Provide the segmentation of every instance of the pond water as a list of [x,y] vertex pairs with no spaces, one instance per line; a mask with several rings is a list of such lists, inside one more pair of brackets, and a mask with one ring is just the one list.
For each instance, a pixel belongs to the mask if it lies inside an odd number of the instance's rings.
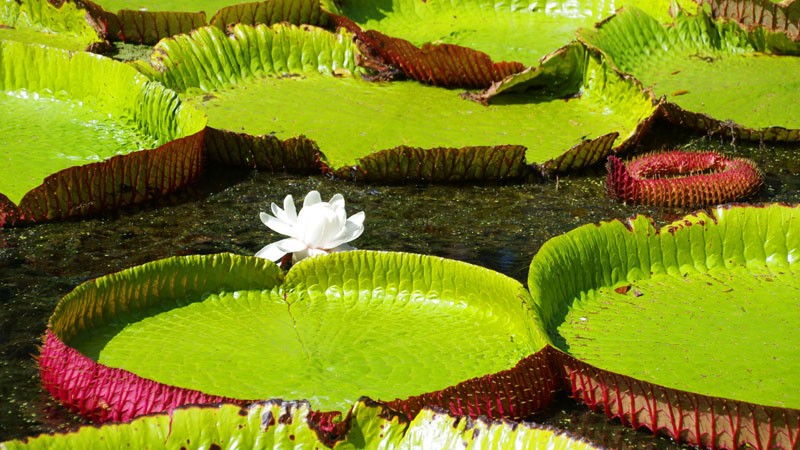
[[[661,225],[692,211],[623,205],[605,197],[605,169],[599,167],[576,174],[564,175],[542,183],[444,186],[417,184],[401,186],[360,185],[320,176],[297,176],[228,168],[214,168],[196,185],[154,204],[83,220],[0,230],[0,440],[75,427],[82,421],[50,400],[40,385],[35,359],[48,318],[59,298],[84,281],[129,267],[169,256],[223,252],[253,254],[263,246],[280,238],[259,221],[257,214],[292,193],[297,200],[310,190],[318,189],[325,200],[337,192],[344,194],[349,214],[366,211],[365,232],[354,244],[363,249],[403,251],[443,256],[487,267],[525,282],[530,259],[547,239],[587,223],[626,218],[638,213],[650,214]],[[715,148],[729,155],[752,157],[766,173],[766,185],[753,201],[800,203],[800,165],[797,145],[745,144],[724,138],[693,135],[673,129],[669,124],[658,123],[654,135],[659,137],[658,144],[644,142],[643,148]],[[613,448],[681,448],[670,440],[627,429],[565,397],[531,420],[571,430],[593,441]]]

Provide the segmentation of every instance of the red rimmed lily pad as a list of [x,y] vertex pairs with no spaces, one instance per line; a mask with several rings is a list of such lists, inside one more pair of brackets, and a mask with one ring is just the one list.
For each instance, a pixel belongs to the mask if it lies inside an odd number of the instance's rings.
[[587,450],[599,448],[584,440],[559,430],[530,423],[493,422],[485,419],[473,420],[450,416],[440,411],[424,409],[410,421],[366,398],[361,398],[349,411],[346,419],[338,425],[334,434],[321,428],[318,417],[307,402],[289,402],[278,400],[260,402],[244,407],[228,404],[179,408],[167,414],[158,414],[142,417],[125,424],[111,424],[100,427],[84,427],[76,431],[59,435],[43,435],[24,441],[11,441],[0,443],[0,448],[5,450],[74,448],[115,449],[122,447],[155,449],[183,447],[196,448],[257,448],[270,449],[307,447],[316,449],[345,448],[359,449],[378,448],[426,448],[449,449],[463,448],[502,449],[518,449]]
[[[683,125],[753,140],[786,141],[800,141],[800,108],[795,100],[800,84],[797,77],[786,75],[800,72],[800,44],[782,32],[761,27],[744,28],[738,23],[728,20],[715,20],[705,13],[693,16],[680,14],[671,25],[663,25],[636,7],[621,12],[596,29],[581,31],[581,41],[606,54],[619,69],[634,76],[657,95],[666,99],[665,107],[668,118]],[[749,2],[736,2],[744,8]]]
[[793,337],[800,324],[800,309],[797,304],[800,292],[800,206],[771,205],[762,207],[719,206],[710,213],[697,213],[656,230],[649,218],[638,216],[625,223],[617,221],[585,226],[548,241],[532,261],[528,285],[541,318],[559,354],[555,356],[563,366],[574,395],[589,405],[634,427],[645,427],[676,439],[711,448],[794,448],[800,432],[800,397],[796,388],[800,371]]
[[[590,27],[614,14],[616,9],[630,2],[558,1],[519,3],[500,3],[481,0],[468,0],[455,3],[444,0],[393,0],[375,1],[353,0],[323,0],[324,8],[332,14],[332,21],[354,33],[368,57],[414,80],[438,86],[483,89],[529,67],[536,67],[545,56],[574,41],[578,28]],[[636,2],[639,7],[644,8],[665,21],[682,6],[694,11],[697,6],[689,1],[648,0]]]
[[[388,401],[412,418],[425,405],[437,405],[461,415],[522,418],[548,403],[558,381],[541,349],[545,342],[535,318],[531,317],[525,289],[518,282],[489,270],[449,260],[406,254],[355,251],[302,260],[285,275],[271,262],[258,258],[230,255],[197,256],[162,260],[103,277],[80,286],[60,301],[52,317],[39,361],[45,386],[62,403],[97,421],[124,420],[186,404],[227,400],[240,402],[277,397],[309,400],[316,410],[344,412],[361,394]],[[468,341],[469,352],[460,348]]]
[[0,167],[0,225],[68,218],[149,200],[181,187],[195,179],[202,169],[203,133],[207,119],[203,113],[183,103],[176,93],[146,78],[127,65],[89,53],[68,51],[13,41],[0,41],[0,95],[3,163]]
[[[263,151],[271,168],[290,168],[295,162],[310,162],[345,178],[395,182],[413,179],[453,181],[522,178],[534,167],[561,172],[591,165],[610,153],[633,142],[657,110],[651,99],[636,83],[619,75],[599,58],[592,57],[580,45],[571,45],[551,54],[540,66],[529,70],[525,81],[484,103],[466,101],[459,91],[423,85],[415,82],[367,82],[358,75],[370,73],[356,64],[363,58],[348,33],[336,34],[314,27],[236,25],[228,34],[211,27],[159,42],[153,57],[153,66],[142,70],[180,92],[186,101],[208,112],[210,119],[209,153],[220,160],[251,165]],[[274,162],[281,151],[286,151],[286,163]],[[283,145],[292,138],[300,138],[301,145]]]

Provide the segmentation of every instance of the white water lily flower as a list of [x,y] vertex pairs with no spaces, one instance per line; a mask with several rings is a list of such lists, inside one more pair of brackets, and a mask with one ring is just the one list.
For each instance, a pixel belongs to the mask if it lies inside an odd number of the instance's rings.
[[347,218],[345,210],[345,202],[342,194],[336,194],[327,202],[322,202],[319,193],[315,190],[308,193],[303,202],[303,206],[298,215],[292,195],[286,195],[282,209],[272,202],[271,209],[272,215],[262,212],[259,217],[265,225],[274,231],[290,237],[265,246],[254,256],[276,261],[281,260],[285,254],[291,254],[294,263],[307,257],[353,249],[347,243],[359,237],[363,231],[364,212],[357,213]]

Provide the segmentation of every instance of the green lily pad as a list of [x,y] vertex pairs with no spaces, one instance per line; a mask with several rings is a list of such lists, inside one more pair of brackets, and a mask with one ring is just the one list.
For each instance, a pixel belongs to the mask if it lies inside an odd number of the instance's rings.
[[582,32],[582,41],[605,53],[619,69],[633,75],[658,96],[664,96],[667,101],[668,116],[674,120],[698,128],[736,134],[748,139],[800,141],[800,107],[795,99],[800,83],[797,77],[785,75],[800,72],[800,56],[800,46],[782,34],[774,34],[759,28],[749,31],[732,21],[715,21],[705,14],[677,17],[674,26],[665,27],[639,9],[629,9],[603,24],[599,29]]
[[586,441],[557,430],[532,424],[517,424],[457,418],[428,409],[423,410],[411,421],[397,415],[390,410],[365,398],[358,401],[349,412],[348,419],[342,424],[345,429],[331,436],[323,432],[307,402],[287,402],[276,400],[255,403],[245,408],[229,404],[180,408],[169,413],[144,416],[126,424],[85,427],[73,432],[59,435],[43,435],[24,441],[11,441],[0,443],[0,450],[71,448],[116,449],[122,446],[133,449],[146,448],[226,448],[273,449],[285,448],[348,449],[404,448],[471,449],[533,449],[546,448],[555,450],[599,448]]
[[[280,141],[303,135],[316,143],[326,165],[344,175],[365,179],[401,180],[414,175],[414,167],[424,165],[424,157],[418,160],[397,156],[438,150],[457,156],[457,149],[467,149],[462,158],[442,164],[436,169],[417,171],[432,179],[437,169],[444,180],[487,171],[485,178],[500,178],[499,174],[522,174],[525,161],[566,170],[590,164],[631,140],[639,126],[651,118],[655,110],[650,98],[635,84],[619,76],[600,59],[589,56],[580,45],[572,45],[553,54],[536,72],[527,92],[506,93],[487,106],[461,99],[458,91],[427,86],[413,82],[368,82],[356,76],[363,70],[355,66],[359,53],[348,34],[333,34],[319,28],[278,26],[270,27],[235,26],[229,36],[212,26],[158,43],[150,75],[178,91],[187,102],[207,112],[211,128],[249,136],[272,136]],[[597,158],[572,158],[564,164],[562,156],[584,146],[595,149]],[[491,165],[472,171],[465,162],[485,160]],[[492,150],[502,155],[497,158],[474,156]]]
[[[161,39],[191,31],[210,24],[224,30],[233,23],[260,24],[271,24],[285,22],[297,25],[303,24],[320,25],[327,23],[328,15],[322,11],[318,0],[271,0],[260,2],[245,2],[234,0],[172,1],[141,0],[134,2],[123,0],[101,0],[94,3],[89,2],[93,16],[107,26],[109,36],[123,41],[147,44],[154,44]],[[209,22],[206,17],[213,15]]]
[[63,2],[58,8],[46,0],[8,0],[0,4],[0,40],[13,40],[31,43],[36,43],[69,50],[96,50],[102,48],[103,39],[87,20],[86,11],[71,2]]
[[5,137],[0,144],[3,163],[0,168],[0,222],[35,221],[81,215],[111,207],[144,201],[181,186],[195,178],[201,169],[202,133],[206,120],[203,113],[182,103],[175,93],[148,79],[122,63],[88,53],[73,53],[58,49],[12,41],[0,41],[0,132]]
[[[454,261],[407,254],[363,252],[347,252],[302,260],[284,276],[272,262],[252,257],[221,255],[174,258],[151,263],[86,283],[61,300],[50,320],[48,339],[40,358],[45,386],[63,402],[98,420],[127,420],[139,414],[158,411],[187,402],[185,392],[196,392],[218,399],[253,400],[271,398],[308,399],[317,410],[346,411],[362,394],[388,401],[441,390],[461,382],[510,369],[546,344],[527,304],[527,294],[521,284],[498,273]],[[469,353],[456,350],[469,341]]]
[[[616,9],[626,3],[586,1],[544,1],[499,3],[483,0],[469,0],[454,2],[443,0],[385,0],[381,1],[365,0],[324,1],[325,8],[332,13],[346,16],[364,29],[375,30],[386,35],[407,40],[418,47],[428,43],[457,45],[487,53],[494,61],[515,61],[527,66],[536,66],[542,57],[573,41],[578,28],[591,27],[596,23],[613,15]],[[661,15],[666,20],[670,11],[671,1],[651,1],[637,3]]]
[[[664,430],[671,436],[709,447],[738,448],[744,444],[766,447],[765,442],[784,447],[796,432],[800,411],[800,396],[795,388],[800,370],[793,338],[800,323],[800,312],[795,301],[800,295],[800,206],[773,205],[762,207],[719,207],[710,214],[698,213],[657,229],[647,217],[638,216],[625,223],[617,221],[581,227],[546,243],[532,261],[528,287],[555,346],[566,353],[562,359],[571,382],[574,395],[636,427],[645,426],[655,431]],[[680,421],[669,418],[680,415]]]
[[[552,1],[493,3],[482,0],[471,0],[454,3],[446,1],[392,0],[373,2],[358,0],[335,1],[325,0],[324,7],[331,12],[332,22],[353,32],[371,64],[379,68],[384,76],[392,77],[399,71],[407,78],[438,86],[454,88],[484,89],[528,67],[535,67],[543,57],[575,40],[575,30],[581,27],[589,27],[607,18],[627,2],[611,3],[587,1]],[[674,1],[652,0],[635,2],[666,22],[682,7],[694,12],[698,6],[689,0]]]

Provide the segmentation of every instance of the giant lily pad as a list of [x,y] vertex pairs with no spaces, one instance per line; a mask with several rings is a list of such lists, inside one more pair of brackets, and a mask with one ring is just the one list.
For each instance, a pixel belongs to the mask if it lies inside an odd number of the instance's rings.
[[[541,58],[574,40],[576,30],[581,27],[589,27],[611,16],[624,2],[569,1],[493,2],[482,0],[470,0],[455,2],[443,0],[390,0],[380,1],[348,0],[330,1],[324,1],[325,8],[332,13],[334,22],[354,32],[374,57],[389,65],[397,67],[409,78],[438,86],[476,88],[483,88],[527,67],[536,66]],[[667,21],[678,3],[697,6],[685,1],[677,2],[652,0],[636,3]]]
[[607,54],[618,68],[633,75],[659,96],[666,96],[669,116],[674,120],[698,128],[736,134],[748,139],[791,141],[800,140],[800,106],[796,100],[796,93],[800,88],[800,78],[786,75],[800,72],[800,56],[800,45],[781,33],[776,34],[761,28],[746,31],[737,23],[729,21],[715,21],[705,14],[677,17],[674,26],[665,27],[640,10],[630,9],[619,14],[598,29],[583,32],[583,41]]
[[764,207],[719,207],[710,214],[697,213],[657,230],[648,218],[638,216],[625,223],[617,221],[582,227],[548,241],[532,261],[528,286],[553,343],[563,352],[561,358],[574,395],[635,427],[643,426],[679,439],[712,448],[739,448],[744,444],[759,448],[793,448],[800,430],[799,362],[796,356],[795,334],[800,324],[800,277],[800,206],[775,205]]
[[[154,44],[161,39],[193,30],[210,24],[223,29],[234,23],[261,24],[270,24],[286,22],[298,25],[303,24],[322,25],[327,22],[328,15],[322,11],[318,0],[271,0],[260,2],[243,2],[239,0],[169,1],[147,0],[139,0],[135,2],[124,0],[99,0],[93,3],[86,2],[95,17],[107,27],[109,35],[123,41]],[[213,14],[213,18],[207,21],[207,16]]]
[[175,93],[148,79],[122,63],[88,53],[73,53],[58,49],[12,41],[0,41],[0,132],[4,136],[0,146],[3,161],[0,170],[0,224],[21,221],[37,221],[81,215],[113,207],[145,201],[180,187],[196,178],[202,168],[202,133],[207,119],[203,113],[183,103]]
[[7,0],[0,3],[0,40],[15,40],[32,43],[38,43],[69,50],[102,50],[104,40],[87,19],[87,12],[71,2],[63,2],[58,8],[46,0]]
[[[591,56],[579,45],[568,46],[550,56],[532,76],[528,91],[507,93],[487,106],[461,99],[456,91],[409,82],[368,82],[357,76],[358,51],[348,34],[334,34],[314,27],[264,26],[253,27],[238,25],[227,35],[213,26],[158,43],[150,75],[179,91],[186,101],[206,111],[215,134],[222,133],[226,137],[211,140],[210,154],[227,153],[227,148],[256,147],[252,141],[263,135],[270,145],[303,135],[317,144],[294,149],[316,155],[321,151],[323,163],[341,174],[364,179],[401,180],[414,177],[452,179],[517,177],[524,173],[525,162],[539,164],[554,170],[566,170],[591,164],[632,139],[638,127],[652,117],[655,107],[648,96],[634,83],[618,75],[600,59]],[[442,163],[427,169],[425,159]],[[287,158],[311,161],[314,157],[298,158],[287,153]],[[216,142],[226,143],[221,151]]]
[[[158,261],[85,283],[63,298],[50,320],[46,341],[39,360],[45,387],[66,405],[96,420],[128,420],[136,416],[185,404],[232,400],[240,402],[277,397],[289,399],[308,399],[316,410],[345,412],[361,394],[384,400],[402,399],[395,404],[411,418],[425,405],[439,405],[460,414],[523,418],[549,401],[557,381],[545,362],[547,357],[536,353],[546,342],[536,319],[531,316],[524,286],[500,274],[460,262],[408,254],[364,252],[345,252],[301,261],[284,276],[276,265],[263,259],[231,255],[193,256]],[[415,398],[437,390],[436,400]]]
[[598,448],[588,442],[560,431],[531,424],[517,424],[457,418],[426,408],[410,421],[366,399],[361,399],[353,407],[337,433],[332,435],[320,429],[317,419],[308,402],[287,402],[276,400],[255,403],[245,408],[230,404],[180,408],[169,413],[146,416],[125,424],[81,428],[75,432],[59,435],[42,435],[23,442],[15,441],[0,443],[0,450],[70,448],[115,449],[124,446],[131,449],[148,448],[231,448],[268,449],[290,448],[341,449],[411,448],[464,449],[535,449],[546,448],[556,450]]

